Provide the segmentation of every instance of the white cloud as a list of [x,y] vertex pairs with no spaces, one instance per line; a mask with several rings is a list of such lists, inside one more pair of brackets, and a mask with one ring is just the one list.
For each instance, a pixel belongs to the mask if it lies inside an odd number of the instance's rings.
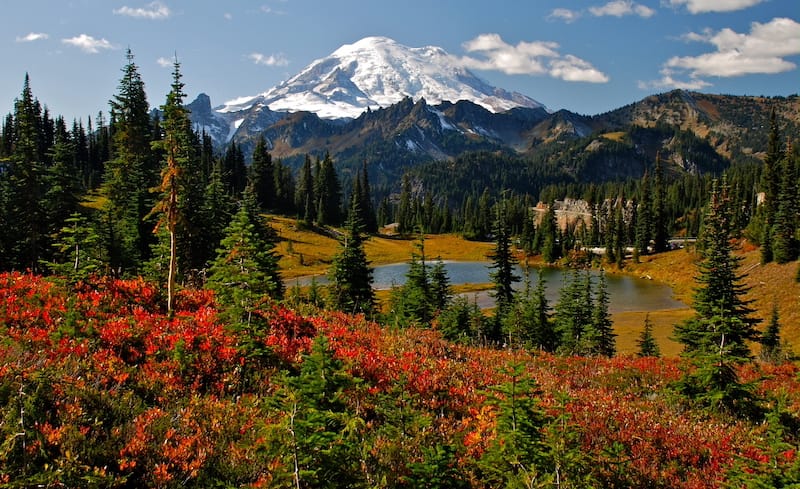
[[694,90],[699,90],[712,85],[712,84],[704,80],[696,78],[691,78],[688,80],[678,80],[673,76],[674,72],[669,69],[661,69],[662,79],[647,82],[639,81],[638,85],[640,89],[649,89],[653,88],[658,89],[671,89]]
[[223,16],[226,20],[230,20],[229,21],[233,19],[233,15],[231,13],[227,12],[223,14]]
[[712,12],[727,12],[745,9],[758,4],[765,0],[665,0],[666,4],[673,7],[679,7],[685,5],[688,11],[693,14]]
[[564,8],[556,8],[548,15],[547,20],[561,20],[567,23],[571,23],[577,20],[582,14],[578,11],[572,10]]
[[579,81],[595,83],[605,83],[609,81],[608,76],[595,68],[589,63],[572,55],[567,55],[562,58],[553,60],[550,64],[550,75],[556,78],[562,79],[566,81]]
[[174,60],[169,58],[163,57],[159,57],[156,61],[156,63],[160,66],[165,68],[172,67],[174,64]]
[[24,36],[20,36],[16,37],[16,42],[20,43],[25,42],[32,42],[40,40],[45,40],[49,38],[49,35],[45,33],[30,32],[30,33]]
[[287,66],[289,63],[288,59],[281,53],[277,54],[267,55],[260,53],[255,52],[247,55],[246,57],[251,60],[254,64],[268,66]]
[[159,1],[155,1],[142,8],[137,8],[125,6],[118,9],[113,10],[113,13],[119,15],[123,15],[131,17],[152,20],[163,20],[169,18],[171,14],[170,9],[165,5]]
[[483,34],[463,44],[465,51],[478,54],[482,57],[465,56],[461,58],[462,64],[468,68],[483,70],[494,70],[509,74],[546,75],[568,81],[579,81],[599,83],[608,82],[608,77],[594,67],[588,62],[572,55],[563,55],[558,52],[558,43],[547,41],[521,42],[514,46],[507,43],[497,34]]
[[85,34],[81,34],[75,37],[62,39],[62,43],[77,47],[87,53],[94,54],[98,53],[102,50],[116,49],[117,48],[104,38],[100,39],[96,39],[93,37]]
[[655,15],[656,11],[644,5],[635,3],[631,0],[613,0],[602,6],[589,8],[590,13],[595,16],[609,16],[620,17],[630,15],[637,15],[644,18],[648,18]]
[[[776,18],[765,24],[753,22],[749,34],[738,33],[728,28],[715,32],[708,29],[700,33],[690,33],[683,36],[684,41],[703,42],[714,46],[717,50],[695,56],[674,56],[665,62],[662,71],[663,79],[657,82],[665,85],[672,82],[676,88],[681,83],[702,84],[710,85],[701,77],[733,77],[754,74],[774,74],[792,71],[797,65],[784,57],[800,55],[800,23],[788,18]],[[679,82],[673,76],[689,76],[691,82]]]

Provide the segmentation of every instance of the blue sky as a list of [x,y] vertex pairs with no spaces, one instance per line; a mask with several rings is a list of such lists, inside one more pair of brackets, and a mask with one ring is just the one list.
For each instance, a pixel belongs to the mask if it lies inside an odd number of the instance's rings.
[[130,47],[140,68],[152,107],[162,104],[170,83],[171,61],[178,54],[189,100],[204,91],[216,106],[236,97],[259,94],[343,45],[371,35],[388,36],[409,47],[439,45],[491,84],[528,95],[554,110],[563,108],[584,114],[598,114],[638,100],[650,94],[681,88],[717,93],[749,95],[788,95],[800,92],[800,6],[796,0],[625,0],[553,1],[405,0],[401,2],[377,0],[225,0],[11,0],[4,2],[0,28],[0,58],[4,64],[0,80],[0,114],[8,113],[20,92],[25,72],[29,73],[34,94],[55,113],[69,120],[107,111],[125,63],[125,48]]

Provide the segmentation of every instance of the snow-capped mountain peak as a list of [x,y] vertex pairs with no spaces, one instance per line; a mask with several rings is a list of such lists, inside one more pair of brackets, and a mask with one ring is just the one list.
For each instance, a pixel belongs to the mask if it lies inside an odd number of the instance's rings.
[[239,112],[265,106],[274,111],[307,111],[315,113],[322,118],[356,118],[366,110],[390,106],[407,97],[417,100],[424,98],[430,105],[448,101],[469,100],[493,112],[499,112],[516,107],[544,107],[539,102],[518,93],[513,93],[493,87],[460,65],[457,59],[439,47],[431,46],[412,49],[384,36],[363,38],[352,44],[344,45],[327,57],[316,60],[296,75],[260,95],[235,99],[216,109],[220,113]]

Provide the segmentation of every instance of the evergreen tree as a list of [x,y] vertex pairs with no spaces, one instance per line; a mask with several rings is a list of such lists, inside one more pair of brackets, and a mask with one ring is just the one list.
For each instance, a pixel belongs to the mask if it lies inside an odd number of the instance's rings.
[[200,249],[205,263],[209,264],[216,256],[216,251],[225,235],[225,230],[231,221],[234,209],[234,203],[226,192],[224,183],[222,179],[221,165],[217,162],[213,166],[205,192],[201,211],[203,226],[203,232],[199,237],[200,239],[193,244]]
[[758,340],[757,320],[751,316],[752,311],[742,296],[748,291],[741,283],[743,276],[736,272],[742,258],[734,256],[731,241],[731,204],[727,182],[723,180],[722,184],[714,183],[702,233],[700,274],[697,278],[699,285],[694,296],[695,317],[675,327],[675,338],[684,345],[684,353],[697,367],[695,371],[684,375],[678,386],[680,391],[698,402],[715,410],[725,410],[732,413],[751,414],[753,407],[753,396],[747,387],[739,382],[735,367],[747,361],[750,357],[749,341]]
[[318,225],[337,225],[341,224],[341,186],[330,155],[326,154],[320,166],[317,175],[314,189],[317,200],[317,208],[316,221]]
[[763,223],[761,241],[761,264],[770,263],[773,259],[772,236],[775,215],[778,209],[778,197],[781,181],[780,168],[783,157],[781,146],[782,144],[780,131],[775,110],[773,106],[770,117],[770,130],[768,138],[767,152],[764,159],[760,188],[764,194],[764,200],[762,206],[762,215]]
[[531,379],[526,376],[524,364],[515,364],[510,366],[506,374],[508,382],[494,388],[494,394],[487,401],[498,409],[497,433],[478,462],[481,472],[481,481],[491,487],[521,488],[549,486],[555,484],[551,471],[555,465],[550,449],[544,441],[542,430],[549,420],[546,414],[538,406],[536,387]]
[[582,354],[583,339],[584,333],[591,323],[591,316],[593,305],[591,294],[590,278],[587,272],[582,275],[576,269],[569,274],[564,274],[564,283],[559,292],[559,299],[556,304],[554,313],[555,329],[559,337],[559,352],[568,355]]
[[649,312],[645,318],[643,331],[637,340],[638,351],[637,354],[640,357],[660,357],[661,355],[659,347],[653,334],[653,324],[649,317]]
[[450,280],[444,262],[439,258],[432,268],[430,274],[430,292],[432,308],[434,312],[440,312],[447,308],[452,298],[452,291],[450,285]]
[[76,212],[65,220],[61,229],[56,235],[53,244],[55,251],[53,260],[45,264],[54,274],[65,277],[74,282],[85,280],[92,275],[102,272],[104,261],[102,255],[100,238],[87,218]]
[[253,313],[267,297],[279,299],[282,293],[282,284],[274,279],[278,274],[278,258],[274,251],[274,243],[266,242],[260,236],[247,208],[243,205],[234,216],[226,230],[217,253],[217,257],[209,271],[208,287],[215,291],[218,302],[226,306],[228,313],[232,320],[238,323],[250,324],[253,319]]
[[393,290],[391,301],[391,308],[396,324],[404,326],[412,324],[429,325],[433,315],[432,293],[428,265],[426,260],[423,234],[419,234],[418,239],[414,246],[406,275],[406,280],[403,285]]
[[284,416],[284,425],[287,438],[286,449],[283,453],[288,454],[288,465],[293,468],[292,487],[333,487],[346,480],[348,486],[365,487],[360,459],[358,439],[349,439],[360,434],[355,428],[364,422],[349,413],[347,397],[357,380],[349,375],[341,361],[335,358],[327,337],[320,335],[314,339],[310,353],[304,356],[298,376],[287,378],[286,386],[277,393],[276,399]]
[[374,206],[372,201],[371,190],[369,182],[369,178],[366,159],[363,163],[359,178],[361,191],[361,198],[360,205],[362,216],[362,220],[364,223],[364,229],[366,233],[371,234],[378,232],[378,225]]
[[538,240],[541,244],[541,253],[543,260],[547,263],[553,263],[561,256],[561,252],[557,242],[557,231],[558,229],[555,216],[555,212],[552,203],[548,207],[548,209],[544,216],[540,225],[537,229],[537,234]]
[[512,250],[512,243],[507,213],[507,201],[503,200],[495,208],[494,230],[495,245],[490,257],[492,261],[490,277],[494,286],[493,296],[496,302],[496,317],[501,321],[514,300],[514,293],[513,284],[521,280],[514,272],[517,261]]
[[43,205],[45,190],[45,168],[43,155],[39,153],[40,147],[41,106],[33,96],[28,75],[26,74],[21,95],[15,102],[14,111],[14,144],[11,158],[9,196],[10,205],[9,222],[13,225],[7,229],[9,233],[10,253],[12,266],[37,272],[40,266],[39,262],[45,255],[47,244],[46,212]]
[[760,357],[762,361],[773,363],[779,363],[787,359],[782,344],[780,332],[781,329],[778,306],[774,303],[770,321],[761,338],[761,348]]
[[475,302],[463,296],[456,296],[441,313],[437,318],[437,325],[444,338],[450,341],[465,343],[477,337],[479,332],[483,330],[482,323],[484,319],[482,312]]
[[151,148],[153,133],[145,87],[131,52],[129,48],[126,54],[127,64],[122,68],[123,76],[119,83],[118,92],[110,102],[111,110],[111,158],[106,165],[103,191],[107,199],[107,212],[110,218],[110,225],[107,244],[112,270],[134,271],[149,254],[150,246],[153,242],[153,220],[145,219],[154,203],[149,190],[156,185],[158,173],[156,158]]
[[153,143],[154,147],[162,151],[165,159],[162,171],[162,181],[160,187],[161,197],[150,213],[160,214],[158,227],[165,227],[169,233],[170,247],[167,283],[167,311],[173,311],[178,261],[177,234],[184,221],[181,211],[180,197],[182,189],[183,174],[191,158],[192,142],[189,138],[191,134],[191,123],[183,103],[185,95],[183,91],[184,85],[181,80],[180,65],[176,60],[174,64],[173,81],[165,103],[161,108],[164,115],[164,139]]
[[79,210],[79,171],[74,165],[74,146],[65,128],[57,132],[54,144],[50,151],[51,164],[46,173],[46,191],[44,199],[44,208],[47,218],[47,228],[53,230],[61,229],[68,218]]
[[263,136],[260,136],[253,152],[251,165],[249,171],[249,183],[254,187],[257,202],[259,207],[264,211],[274,210],[276,206],[275,171],[275,165],[273,164],[272,157],[267,150],[266,142]]
[[316,214],[316,197],[314,191],[314,182],[312,170],[312,165],[310,157],[306,154],[300,173],[297,189],[295,193],[295,200],[298,213],[298,217],[308,224],[312,224]]
[[649,246],[652,235],[652,196],[650,190],[648,173],[646,171],[640,182],[639,195],[637,211],[637,221],[635,231],[634,253],[638,260],[638,256],[649,254]]
[[592,310],[590,323],[584,332],[581,343],[583,344],[582,350],[584,354],[595,355],[600,355],[610,357],[614,356],[616,352],[615,340],[616,334],[613,333],[613,326],[608,309],[610,301],[604,271],[601,270],[594,295],[594,304]]
[[780,182],[776,202],[776,207],[771,234],[772,255],[775,262],[782,264],[796,260],[800,251],[800,245],[797,238],[798,219],[800,208],[798,204],[798,181],[797,162],[798,152],[790,149],[785,152],[781,168]]
[[664,177],[664,171],[660,154],[657,154],[654,169],[654,180],[652,189],[653,195],[653,208],[652,215],[654,251],[658,253],[668,250],[669,228],[666,205],[666,185]]
[[235,141],[232,140],[222,159],[222,166],[223,170],[222,175],[226,185],[228,193],[236,199],[240,197],[247,184],[247,176],[248,172],[245,163],[245,159],[240,147],[236,145]]
[[402,179],[401,190],[396,220],[398,225],[397,230],[399,234],[404,235],[413,231],[415,224],[411,200],[411,186],[409,178],[407,174],[404,174]]
[[[364,249],[361,223],[354,217],[349,220],[347,227],[347,233],[341,244],[340,250],[334,258],[329,272],[331,304],[333,308],[353,314],[362,313],[369,317],[373,314],[375,306],[375,296],[372,288],[373,278],[373,269],[369,266]],[[359,214],[357,209],[351,209],[350,215],[355,217]],[[354,201],[353,206],[359,205]]]

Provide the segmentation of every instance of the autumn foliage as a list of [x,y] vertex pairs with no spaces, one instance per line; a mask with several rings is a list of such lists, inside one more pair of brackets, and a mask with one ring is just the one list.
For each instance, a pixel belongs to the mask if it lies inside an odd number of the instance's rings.
[[[145,281],[104,279],[70,286],[29,274],[8,273],[0,276],[0,486],[87,487],[314,487],[333,479],[348,487],[486,487],[486,461],[495,459],[505,406],[494,387],[509,383],[509,365],[524,365],[541,413],[538,426],[545,465],[537,468],[542,486],[557,473],[562,487],[658,487],[711,488],[731,483],[745,488],[747,477],[774,482],[798,473],[797,435],[776,429],[776,421],[749,422],[701,411],[681,401],[669,387],[687,367],[676,359],[563,357],[461,346],[446,341],[432,329],[389,330],[360,317],[325,311],[307,316],[278,305],[264,304],[247,327],[228,327],[222,320],[211,292],[184,290],[177,295],[172,317],[163,306],[163,292]],[[800,383],[797,364],[742,366],[739,377],[755,384],[767,410],[773,409],[787,427],[800,417]]]

